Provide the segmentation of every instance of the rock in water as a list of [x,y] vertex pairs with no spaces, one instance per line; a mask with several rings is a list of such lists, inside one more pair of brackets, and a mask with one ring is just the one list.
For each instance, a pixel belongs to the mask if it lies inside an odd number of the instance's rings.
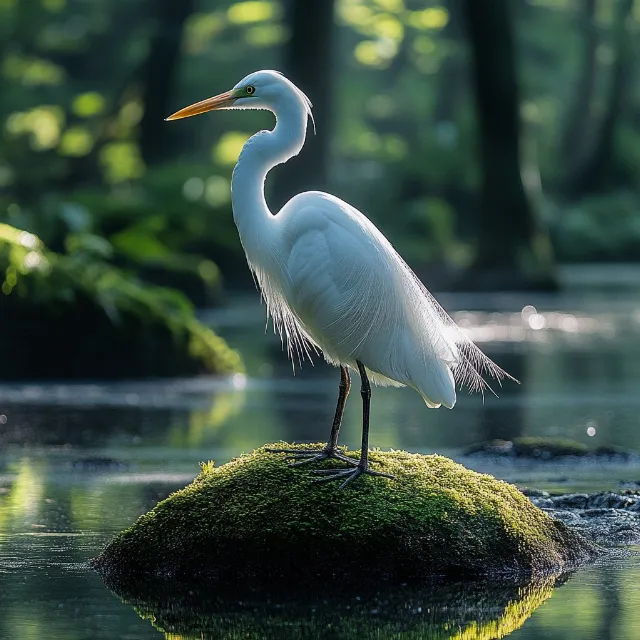
[[[308,466],[290,467],[282,454],[269,454],[264,447],[218,467],[208,462],[191,485],[169,496],[110,542],[94,564],[111,586],[159,586],[168,580],[189,585],[206,584],[231,589],[319,586],[323,583],[415,582],[429,575],[506,574],[547,575],[562,572],[598,554],[597,547],[535,507],[514,485],[469,470],[445,457],[398,452],[371,451],[370,459],[374,468],[397,476],[395,480],[367,476],[359,478],[348,490],[339,490],[337,482],[313,484],[314,476]],[[343,464],[331,460],[318,464],[327,468]],[[282,443],[269,447],[292,447]]]
[[518,437],[511,440],[496,439],[472,445],[465,450],[464,455],[469,457],[488,456],[499,458],[525,459],[541,461],[560,460],[566,461],[582,459],[592,461],[625,462],[638,461],[639,457],[637,453],[613,446],[604,446],[590,447],[580,442],[565,438],[543,437]]

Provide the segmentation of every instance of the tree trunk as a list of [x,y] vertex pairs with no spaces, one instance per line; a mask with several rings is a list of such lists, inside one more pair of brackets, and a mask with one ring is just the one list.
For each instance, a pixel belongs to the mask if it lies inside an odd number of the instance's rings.
[[575,168],[582,161],[585,151],[585,137],[590,128],[591,110],[596,80],[598,36],[595,20],[596,0],[581,0],[582,8],[578,24],[581,40],[581,61],[572,101],[566,113],[566,122],[560,145],[560,155],[566,168]]
[[164,118],[169,114],[169,103],[179,57],[185,21],[195,9],[195,0],[150,0],[149,8],[154,18],[154,29],[150,43],[149,51],[142,73],[144,114],[140,124],[140,146],[142,157],[148,166],[159,163],[167,157],[171,150],[171,132],[164,124]]
[[317,135],[313,135],[313,129],[310,125],[305,146],[298,157],[275,171],[270,192],[274,210],[278,210],[288,199],[298,192],[310,189],[321,189],[326,187],[328,175],[328,164],[330,147],[332,94],[333,79],[331,70],[334,0],[291,0],[287,7],[287,24],[291,37],[285,49],[283,71],[292,82],[308,95],[313,104]]
[[445,6],[449,14],[449,19],[443,34],[445,42],[443,43],[449,50],[438,73],[438,89],[434,111],[434,119],[436,123],[448,121],[453,122],[457,121],[456,112],[467,80],[460,50],[463,45],[464,36],[460,4],[458,0],[447,0]]
[[535,216],[524,189],[520,171],[520,144],[519,98],[514,59],[514,46],[508,0],[462,0],[462,10],[472,51],[474,84],[478,123],[482,181],[478,247],[475,263],[466,278],[468,285],[474,288],[547,288],[554,286],[551,270],[551,252],[548,240],[537,228]]
[[605,189],[611,177],[611,166],[614,154],[614,137],[616,124],[629,88],[629,78],[631,67],[631,37],[626,24],[632,9],[634,0],[620,0],[614,31],[614,40],[616,44],[616,53],[611,74],[611,85],[603,118],[591,151],[571,177],[566,181],[565,194],[574,199],[582,197],[590,193],[596,193]]

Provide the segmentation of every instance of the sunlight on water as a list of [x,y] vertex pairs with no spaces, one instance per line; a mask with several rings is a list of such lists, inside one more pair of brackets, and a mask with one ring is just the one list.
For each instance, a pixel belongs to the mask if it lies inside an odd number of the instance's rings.
[[495,342],[545,342],[557,339],[557,332],[568,334],[579,334],[583,340],[593,336],[613,337],[616,333],[618,322],[608,314],[602,314],[598,316],[563,313],[555,311],[539,312],[533,305],[526,305],[520,313],[484,313],[464,311],[454,313],[453,318],[467,333],[471,339],[478,343]]

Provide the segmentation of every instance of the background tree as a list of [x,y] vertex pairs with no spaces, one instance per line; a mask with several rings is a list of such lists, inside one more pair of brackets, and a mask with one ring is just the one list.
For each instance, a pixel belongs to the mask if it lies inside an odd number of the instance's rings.
[[326,188],[327,184],[331,134],[331,115],[333,107],[333,79],[331,70],[333,66],[333,32],[334,0],[290,0],[285,6],[285,20],[289,37],[283,53],[282,71],[308,95],[313,103],[316,135],[310,122],[306,143],[299,157],[295,161],[278,168],[274,175],[271,192],[274,210],[280,208],[292,195],[305,190]]
[[174,129],[170,129],[164,125],[164,118],[170,113],[170,99],[179,60],[185,22],[195,9],[195,0],[149,0],[148,6],[153,30],[149,46],[149,51],[142,70],[142,96],[144,111],[139,130],[141,155],[147,165],[155,164],[171,156],[172,150],[171,140]]
[[475,280],[470,286],[481,288],[525,288],[542,286],[547,287],[552,283],[549,247],[538,228],[534,212],[525,192],[520,171],[520,143],[519,97],[514,59],[515,55],[508,1],[502,0],[462,0],[462,7],[473,58],[473,80],[477,112],[481,174],[482,178],[477,253],[473,267],[465,277],[465,283],[470,277]]
[[593,109],[593,102],[596,86],[597,64],[597,51],[599,43],[598,30],[596,23],[596,12],[597,0],[581,0],[579,6],[579,12],[577,24],[581,40],[581,48],[579,54],[579,69],[574,83],[575,87],[573,95],[565,116],[565,124],[561,139],[559,151],[564,165],[570,172],[583,160]]
[[629,92],[629,84],[632,61],[632,38],[627,25],[635,0],[620,0],[615,16],[614,35],[614,60],[612,65],[610,86],[602,119],[590,151],[568,179],[565,186],[565,193],[575,199],[590,193],[601,192],[612,180],[615,167],[614,149],[616,128],[626,98]]
[[446,52],[444,59],[439,71],[439,85],[434,110],[434,118],[435,122],[449,121],[454,120],[467,84],[469,80],[465,63],[463,59],[464,37],[464,30],[463,19],[459,0],[447,0],[445,4],[448,12],[448,21],[443,31],[443,46]]

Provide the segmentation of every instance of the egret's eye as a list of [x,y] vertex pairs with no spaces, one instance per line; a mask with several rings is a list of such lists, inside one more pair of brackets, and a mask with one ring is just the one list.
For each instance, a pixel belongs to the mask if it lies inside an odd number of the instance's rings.
[[253,95],[255,92],[255,87],[251,85],[248,85],[245,89],[245,93],[248,95]]

